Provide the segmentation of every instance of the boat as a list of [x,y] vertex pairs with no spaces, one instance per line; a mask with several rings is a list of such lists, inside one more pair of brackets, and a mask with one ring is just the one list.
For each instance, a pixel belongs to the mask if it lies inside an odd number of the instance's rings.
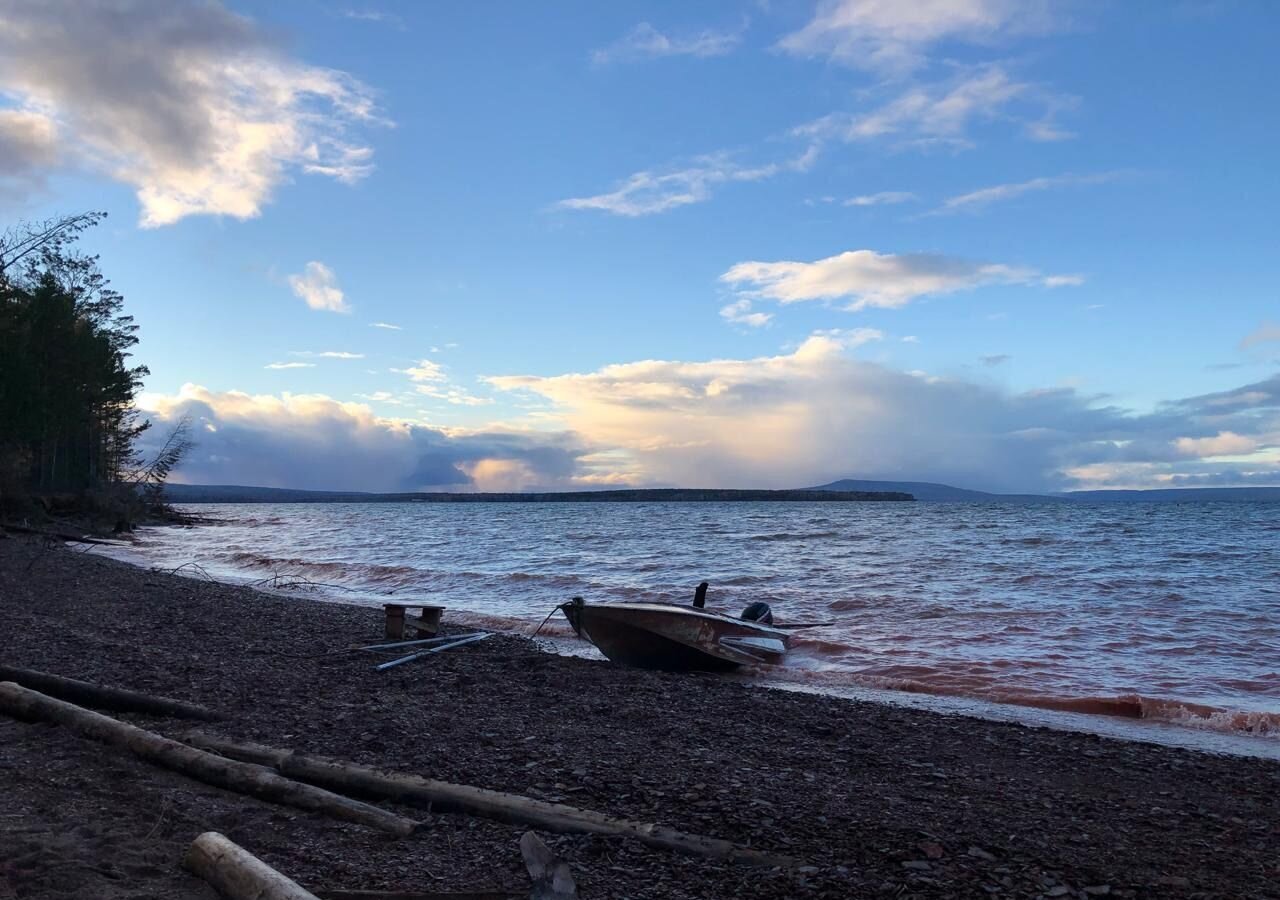
[[781,662],[789,646],[790,633],[765,622],[747,618],[736,618],[702,608],[654,602],[620,603],[588,603],[578,596],[559,607],[577,634],[591,642],[612,662],[641,668],[674,671],[730,671],[744,664],[775,664]]

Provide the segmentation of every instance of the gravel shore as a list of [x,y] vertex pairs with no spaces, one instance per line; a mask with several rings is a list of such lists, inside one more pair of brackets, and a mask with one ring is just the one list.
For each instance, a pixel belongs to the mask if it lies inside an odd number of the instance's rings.
[[[0,662],[197,702],[229,713],[217,733],[462,783],[504,790],[737,841],[802,859],[803,868],[790,871],[745,868],[653,850],[613,838],[545,834],[548,844],[569,862],[583,898],[928,897],[1280,897],[1280,764],[762,688],[713,676],[654,673],[543,653],[523,638],[499,636],[377,674],[368,655],[326,653],[381,638],[381,610],[287,597],[169,575],[0,532]],[[214,892],[178,867],[185,848],[198,833],[217,829],[312,890],[339,888],[453,891],[529,888],[517,845],[522,827],[397,807],[431,826],[418,836],[395,841],[367,829],[210,788],[51,727],[0,719],[0,898],[214,898]],[[176,733],[190,724],[141,716],[120,716],[160,732]]]

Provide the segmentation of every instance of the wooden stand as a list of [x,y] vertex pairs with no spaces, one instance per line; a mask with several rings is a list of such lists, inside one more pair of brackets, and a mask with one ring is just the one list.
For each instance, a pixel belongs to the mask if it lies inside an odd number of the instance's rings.
[[[384,605],[385,617],[385,637],[389,640],[401,640],[406,638],[405,630],[406,626],[416,630],[417,636],[432,637],[437,634],[445,607],[418,603],[388,603]],[[406,612],[415,609],[422,610],[419,617],[407,617]]]

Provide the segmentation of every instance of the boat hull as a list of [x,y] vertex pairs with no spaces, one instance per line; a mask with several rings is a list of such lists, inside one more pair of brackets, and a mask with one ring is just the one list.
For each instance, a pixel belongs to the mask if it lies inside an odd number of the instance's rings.
[[566,604],[562,609],[577,633],[590,641],[611,661],[633,667],[671,671],[729,671],[748,663],[778,663],[786,652],[788,633],[763,625],[690,608],[653,604]]

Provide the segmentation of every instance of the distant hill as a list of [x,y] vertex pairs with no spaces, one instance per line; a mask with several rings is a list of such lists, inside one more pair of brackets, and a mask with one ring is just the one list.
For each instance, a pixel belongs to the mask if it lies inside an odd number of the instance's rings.
[[1093,502],[1280,502],[1280,487],[1202,487],[1190,488],[1136,490],[1097,490],[1068,492],[1062,495],[1072,500]]
[[844,479],[811,489],[819,491],[890,491],[911,493],[918,501],[949,502],[1021,502],[1030,503],[1049,502],[1062,499],[1061,495],[1001,494],[965,489],[939,483],[904,481],[888,481]]
[[168,484],[164,489],[167,501],[177,503],[264,503],[419,502],[444,503],[633,502],[777,501],[791,502],[912,501],[910,493],[889,491],[763,490],[697,489],[651,489],[526,493],[375,493],[316,491],[248,486]]
[[812,489],[823,491],[900,491],[912,494],[917,500],[929,502],[970,502],[1039,503],[1055,501],[1096,502],[1280,502],[1280,487],[1216,487],[1134,490],[1098,490],[1074,491],[1051,494],[1001,494],[965,489],[943,484],[926,482],[844,479]]

